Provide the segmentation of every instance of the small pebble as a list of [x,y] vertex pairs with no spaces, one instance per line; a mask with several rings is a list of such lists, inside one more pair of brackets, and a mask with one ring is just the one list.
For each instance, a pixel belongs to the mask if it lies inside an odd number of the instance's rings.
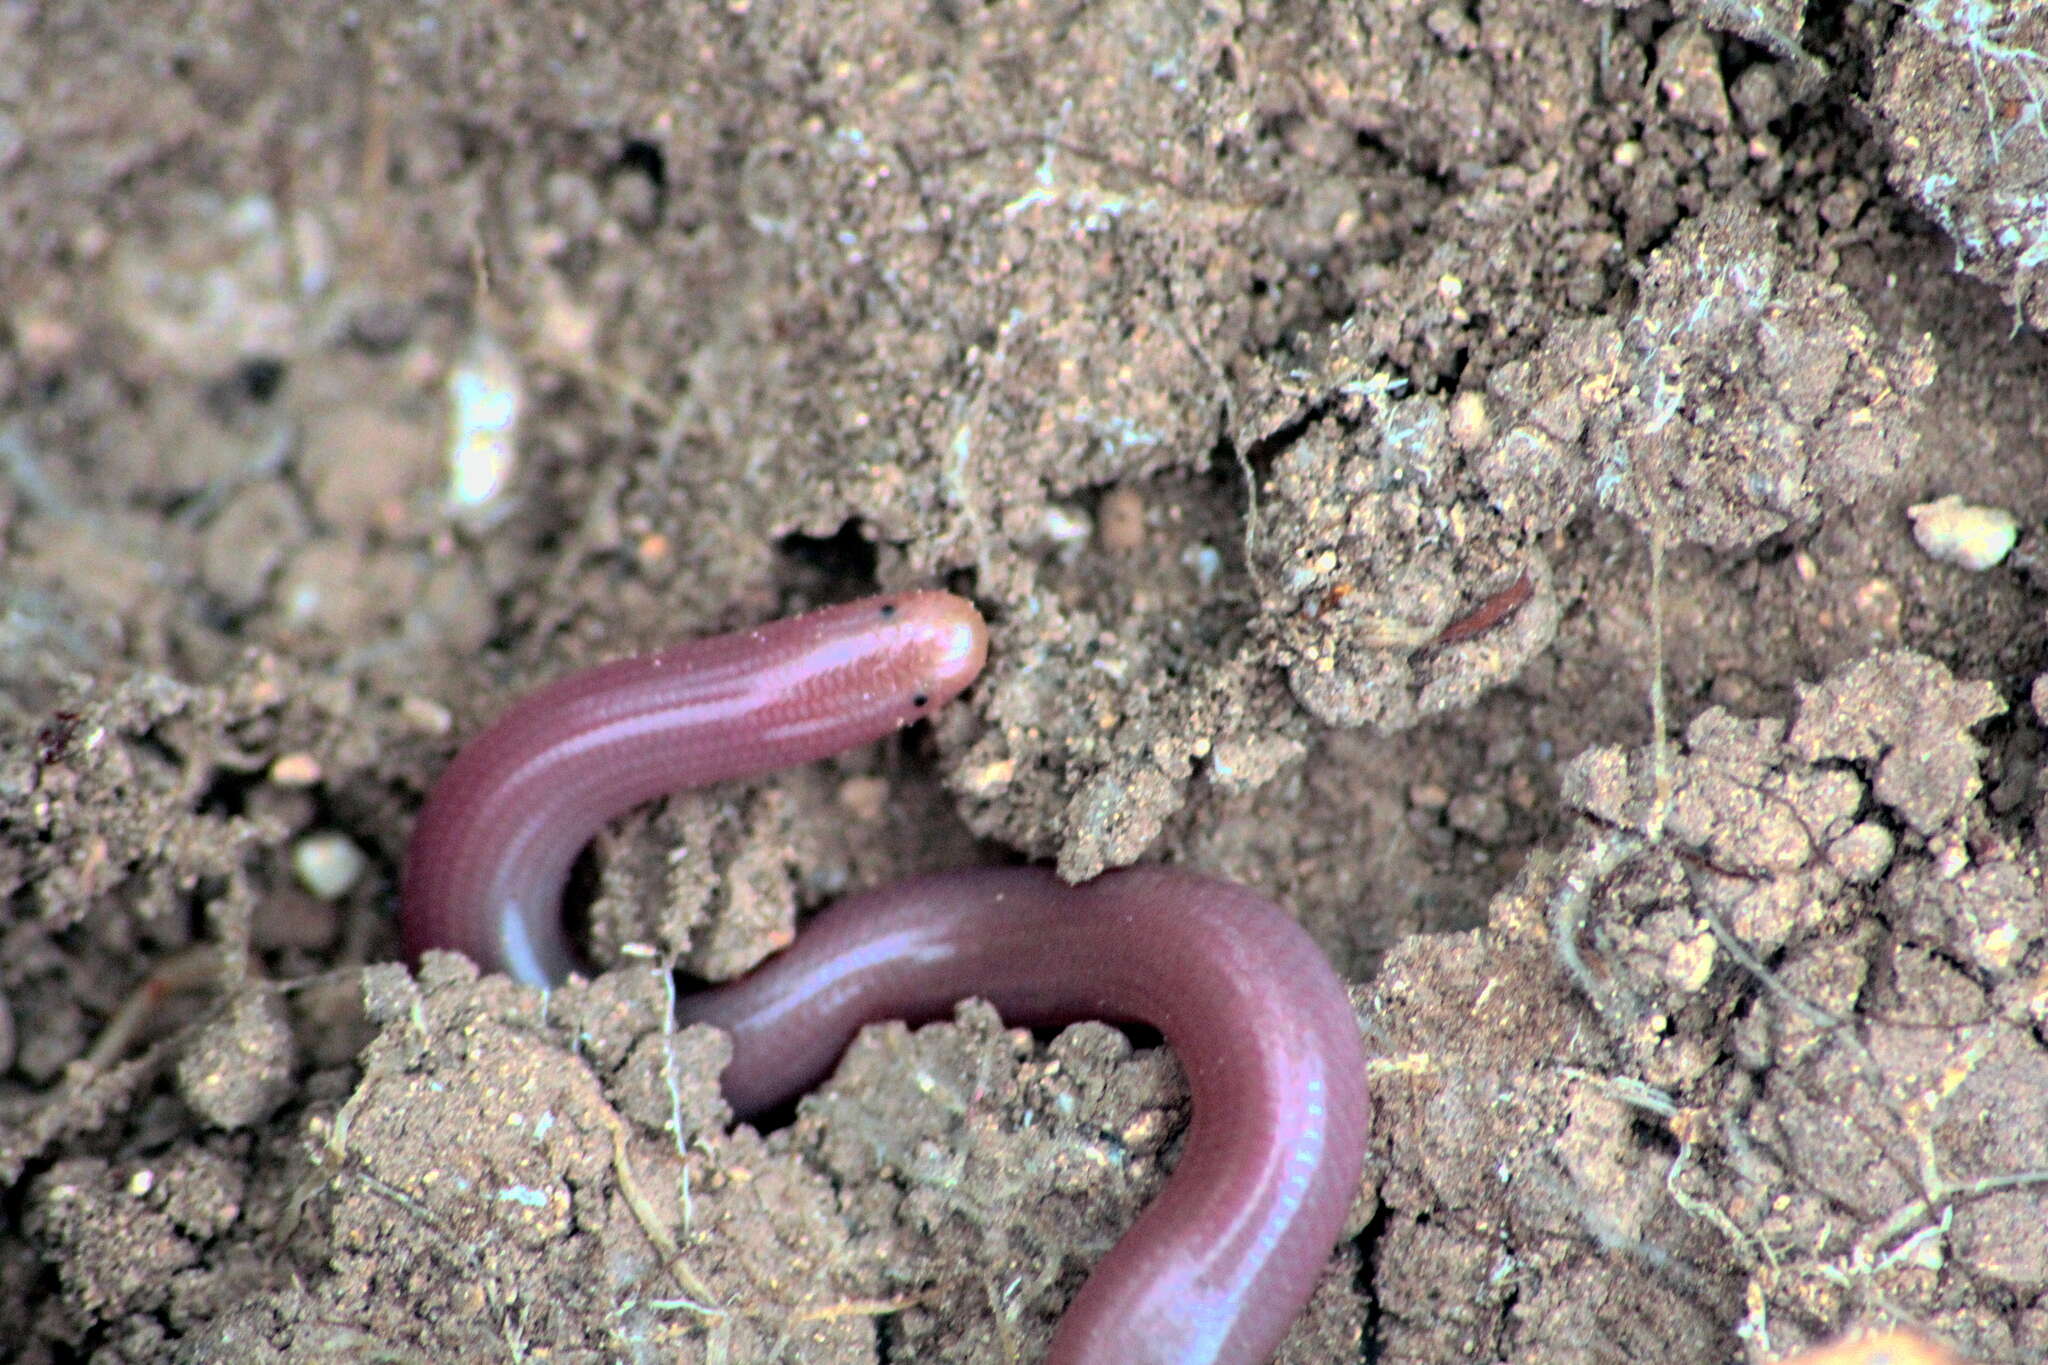
[[367,858],[355,842],[342,833],[329,831],[306,836],[295,844],[292,853],[293,870],[306,889],[324,900],[335,900],[346,894],[359,880],[367,865]]
[[1907,508],[1916,541],[1930,557],[1980,573],[2003,561],[2017,541],[2019,525],[2017,518],[2004,509],[1968,504],[1955,494]]
[[408,695],[399,702],[399,714],[406,723],[420,733],[432,736],[446,735],[452,729],[453,719],[452,714],[447,707],[431,699],[415,695]]
[[450,438],[446,454],[448,472],[447,499],[454,511],[487,517],[511,482],[517,459],[516,434],[524,395],[517,366],[511,355],[486,332],[474,335],[467,354],[449,373],[447,387],[451,411]]
[[1087,514],[1050,502],[1042,509],[1038,530],[1040,539],[1052,543],[1061,562],[1070,562],[1078,556],[1096,530]]
[[1003,758],[964,772],[961,779],[964,788],[970,795],[985,796],[1004,789],[1014,780],[1017,764],[1015,758]]
[[1711,931],[1703,931],[1691,938],[1675,943],[1667,952],[1663,971],[1668,982],[1681,991],[1696,992],[1703,989],[1712,975],[1718,954],[1717,941]]
[[656,569],[667,561],[673,552],[673,543],[667,535],[659,532],[649,532],[639,538],[634,549],[634,558],[643,571]]
[[269,771],[269,779],[281,787],[300,789],[313,786],[321,780],[322,772],[318,759],[312,754],[301,751],[281,755],[273,761]]
[[1122,1142],[1127,1148],[1143,1148],[1157,1145],[1168,1126],[1169,1116],[1165,1111],[1157,1109],[1147,1109],[1125,1127],[1119,1135]]
[[1475,450],[1486,444],[1492,437],[1492,423],[1484,394],[1471,389],[1465,389],[1452,400],[1449,413],[1449,434],[1454,445],[1465,451]]

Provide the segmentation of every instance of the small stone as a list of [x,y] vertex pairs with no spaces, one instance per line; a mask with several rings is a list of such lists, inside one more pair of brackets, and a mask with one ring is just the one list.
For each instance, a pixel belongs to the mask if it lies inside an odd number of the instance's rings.
[[1452,401],[1449,412],[1449,434],[1452,441],[1459,449],[1469,451],[1479,449],[1492,439],[1492,422],[1483,393],[1469,388],[1460,392]]
[[1980,573],[2002,562],[2016,543],[2019,526],[2016,516],[2005,510],[1966,503],[1958,495],[1950,494],[1930,502],[1915,505],[1907,509],[1917,543],[1932,558]]
[[2003,974],[2011,970],[2022,942],[2020,932],[2008,921],[1983,929],[1975,935],[1969,946],[1972,960]]
[[473,337],[466,355],[450,370],[447,385],[450,407],[450,437],[446,452],[448,474],[447,501],[454,512],[487,521],[492,519],[500,498],[512,481],[517,461],[516,435],[524,397],[518,366],[509,352],[490,335],[480,332]]
[[651,571],[666,563],[673,553],[673,543],[668,535],[658,532],[649,532],[640,537],[634,548],[634,559],[643,570]]
[[1077,557],[1095,533],[1095,527],[1086,514],[1056,503],[1047,503],[1042,510],[1037,529],[1038,538],[1052,545],[1061,562],[1070,562]]
[[1154,1147],[1159,1143],[1169,1124],[1170,1116],[1166,1111],[1158,1109],[1147,1109],[1123,1129],[1119,1136],[1126,1148],[1141,1149]]
[[415,695],[408,695],[401,699],[398,707],[400,718],[409,726],[419,733],[431,736],[444,736],[452,730],[453,716],[447,707],[431,699]]
[[334,830],[305,836],[296,843],[292,852],[293,871],[307,890],[324,900],[337,900],[355,886],[367,866],[367,858],[358,845],[346,835]]
[[1711,977],[1717,958],[1717,944],[1712,931],[1704,931],[1677,943],[1667,951],[1664,972],[1666,979],[1677,989],[1689,993],[1701,990]]
[[986,797],[1009,786],[1016,774],[1017,764],[1015,758],[1003,758],[963,771],[960,780],[963,788],[970,796]]
[[293,789],[308,788],[318,783],[322,775],[321,765],[313,754],[300,751],[281,755],[272,762],[269,771],[269,780],[280,786]]

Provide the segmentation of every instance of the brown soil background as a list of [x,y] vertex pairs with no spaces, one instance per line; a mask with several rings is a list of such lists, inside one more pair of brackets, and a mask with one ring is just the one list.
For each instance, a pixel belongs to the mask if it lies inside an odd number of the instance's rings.
[[[0,1354],[22,1361],[1032,1361],[1080,1278],[1170,1170],[1185,1100],[1171,1056],[1096,1024],[1037,1040],[966,1004],[951,1025],[875,1028],[782,1129],[727,1131],[714,1034],[665,1028],[666,963],[730,976],[843,889],[972,859],[1047,858],[1072,877],[1155,858],[1242,880],[1290,905],[1354,982],[1379,1112],[1354,1226],[1284,1361],[1763,1361],[1860,1322],[1919,1322],[1982,1363],[2048,1358],[2048,921],[2043,894],[2044,516],[2048,516],[2048,6],[1299,3],[340,5],[174,4],[0,4]],[[438,958],[416,979],[394,964],[393,887],[412,812],[455,745],[523,687],[593,660],[882,588],[935,581],[973,595],[993,622],[992,666],[968,699],[899,743],[634,815],[602,839],[579,892],[604,978],[542,998]],[[518,398],[510,487],[480,508],[448,501],[456,389]],[[1982,574],[1922,554],[1904,508],[1949,492],[2020,516],[2017,551]],[[294,872],[313,838],[339,834],[368,861],[325,899]],[[1530,600],[1493,630],[1440,644],[1441,632],[1527,577]],[[1663,679],[1670,744],[1653,747],[1652,681]]]

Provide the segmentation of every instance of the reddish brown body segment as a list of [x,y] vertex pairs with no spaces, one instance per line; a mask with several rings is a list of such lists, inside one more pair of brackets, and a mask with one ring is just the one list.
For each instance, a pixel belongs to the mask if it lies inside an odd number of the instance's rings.
[[812,761],[891,733],[955,697],[978,673],[986,657],[986,626],[970,602],[943,592],[917,592],[867,599],[599,666],[569,676],[522,699],[457,755],[424,806],[407,852],[401,893],[403,934],[409,957],[434,947],[466,953],[481,965],[538,986],[558,983],[579,965],[561,924],[560,899],[573,859],[602,826],[634,806],[664,794]]

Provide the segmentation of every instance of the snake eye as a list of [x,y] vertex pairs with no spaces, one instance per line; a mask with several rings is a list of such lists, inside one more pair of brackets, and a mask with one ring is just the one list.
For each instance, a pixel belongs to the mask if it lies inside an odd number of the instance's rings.
[[929,695],[923,692],[919,692],[912,697],[912,707],[921,709],[927,705],[929,701]]

